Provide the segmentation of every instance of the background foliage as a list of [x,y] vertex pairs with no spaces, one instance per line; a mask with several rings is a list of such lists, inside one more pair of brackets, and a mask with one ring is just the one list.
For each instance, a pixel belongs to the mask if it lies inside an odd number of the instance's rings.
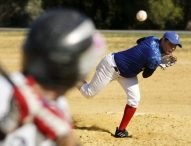
[[[191,30],[191,1],[187,0],[162,0],[158,1],[154,0],[93,0],[85,0],[81,1],[77,0],[5,0],[0,0],[0,27],[26,27],[38,16],[45,10],[53,8],[68,7],[75,8],[92,18],[96,25],[98,29],[152,29],[178,29],[182,30],[187,29]],[[148,19],[144,22],[138,22],[135,17],[136,12],[141,9],[147,11],[148,15]]]

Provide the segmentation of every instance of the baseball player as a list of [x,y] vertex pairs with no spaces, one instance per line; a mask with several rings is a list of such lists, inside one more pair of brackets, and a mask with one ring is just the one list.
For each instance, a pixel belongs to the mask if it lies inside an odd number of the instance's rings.
[[[78,144],[72,133],[72,122],[68,108],[68,104],[64,94],[80,80],[84,79],[84,78],[99,57],[104,51],[105,44],[103,39],[99,33],[95,29],[93,22],[83,14],[71,9],[62,9],[56,10],[47,11],[32,24],[23,45],[22,54],[23,59],[22,64],[22,71],[8,75],[1,66],[0,71],[0,138],[3,146],[77,146]],[[92,61],[88,61],[90,57]]]
[[95,95],[108,84],[113,80],[117,80],[124,90],[127,96],[127,103],[124,110],[124,114],[120,124],[116,129],[115,133],[115,137],[119,138],[128,137],[128,132],[126,129],[127,126],[134,114],[139,104],[140,100],[140,93],[137,76],[141,71],[143,78],[147,78],[152,75],[158,66],[162,67],[163,69],[172,65],[176,62],[176,58],[172,54],[175,50],[177,46],[182,47],[180,42],[179,35],[171,31],[166,31],[161,39],[154,36],[150,36],[138,39],[136,45],[126,50],[114,53],[109,54],[103,58],[96,68],[95,74],[90,82],[82,81],[78,87],[82,95],[86,97],[91,97]]

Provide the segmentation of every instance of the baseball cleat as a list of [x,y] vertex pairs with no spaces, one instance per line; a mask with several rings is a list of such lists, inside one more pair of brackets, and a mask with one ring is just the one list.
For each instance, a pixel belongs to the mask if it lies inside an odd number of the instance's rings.
[[114,137],[115,136],[117,138],[123,138],[132,137],[132,135],[129,135],[128,131],[124,129],[125,130],[119,130],[117,126],[115,133]]

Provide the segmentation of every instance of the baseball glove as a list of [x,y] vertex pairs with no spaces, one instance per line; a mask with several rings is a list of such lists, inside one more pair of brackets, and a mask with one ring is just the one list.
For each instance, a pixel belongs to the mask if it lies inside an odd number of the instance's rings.
[[158,65],[163,69],[167,69],[166,68],[171,66],[175,64],[177,60],[178,59],[174,56],[170,55],[166,55],[162,56],[161,60],[161,64]]

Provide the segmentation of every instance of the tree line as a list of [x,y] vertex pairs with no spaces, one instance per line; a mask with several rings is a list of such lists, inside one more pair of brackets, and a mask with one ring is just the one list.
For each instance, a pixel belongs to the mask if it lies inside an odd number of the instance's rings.
[[[5,0],[0,0],[0,27],[28,27],[32,21],[46,10],[48,9],[65,7],[74,8],[84,13],[90,17],[94,22],[98,29],[109,29],[113,30],[116,29],[120,30],[135,29],[172,29],[187,30],[191,30],[191,0],[92,0],[82,0],[84,1],[76,0]],[[136,15],[137,11],[142,9],[146,11],[148,15],[148,19],[143,22],[138,22],[136,19]]]

